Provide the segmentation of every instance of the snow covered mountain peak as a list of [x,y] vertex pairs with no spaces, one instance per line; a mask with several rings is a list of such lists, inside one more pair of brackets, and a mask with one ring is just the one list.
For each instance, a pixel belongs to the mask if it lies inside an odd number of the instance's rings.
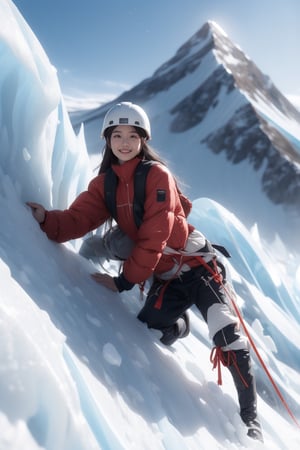
[[214,53],[219,61],[233,77],[238,88],[248,96],[250,101],[255,103],[259,110],[259,102],[262,101],[267,103],[271,103],[283,114],[299,122],[300,124],[300,113],[282,94],[276,87],[269,76],[263,73],[257,66],[242,50],[239,46],[234,44],[226,34],[219,31],[221,29],[213,25],[210,25],[211,34],[213,41]]
[[[300,113],[277,89],[269,76],[261,72],[257,66],[243,51],[238,45],[233,42],[222,28],[215,21],[208,21],[184,44],[180,47],[175,56],[177,63],[180,58],[187,64],[191,63],[186,57],[192,57],[196,59],[195,64],[198,57],[203,56],[208,52],[212,51],[218,62],[223,65],[227,72],[233,76],[234,82],[241,92],[248,96],[250,101],[256,103],[259,110],[258,104],[262,100],[267,103],[271,103],[283,114],[300,122]],[[189,65],[190,70],[194,66]]]

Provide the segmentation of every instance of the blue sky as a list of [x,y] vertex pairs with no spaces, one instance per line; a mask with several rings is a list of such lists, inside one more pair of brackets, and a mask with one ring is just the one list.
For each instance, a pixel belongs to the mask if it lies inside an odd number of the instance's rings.
[[267,74],[285,95],[300,96],[300,29],[299,25],[300,9],[300,0],[162,0],[158,1],[122,0],[15,0],[14,2],[40,41],[52,63],[57,69],[63,93],[72,96],[93,96],[100,97],[117,95],[148,77],[163,63],[175,54],[178,48],[196,32],[208,20],[215,20],[236,44]]

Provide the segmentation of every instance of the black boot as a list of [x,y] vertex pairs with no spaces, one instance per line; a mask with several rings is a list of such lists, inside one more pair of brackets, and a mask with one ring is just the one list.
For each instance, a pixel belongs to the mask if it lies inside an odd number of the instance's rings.
[[[237,390],[240,409],[240,415],[243,421],[246,425],[248,429],[248,436],[259,441],[263,442],[263,438],[260,424],[257,418],[257,402],[255,378],[252,373],[250,356],[248,350],[237,350],[230,352],[230,362],[228,368],[231,373]],[[225,359],[227,361],[228,354],[224,351]]]
[[184,312],[181,317],[177,320],[175,324],[171,326],[161,330],[163,332],[163,336],[159,339],[165,345],[171,346],[177,339],[186,337],[189,333],[190,329],[189,322],[189,317],[187,312]]

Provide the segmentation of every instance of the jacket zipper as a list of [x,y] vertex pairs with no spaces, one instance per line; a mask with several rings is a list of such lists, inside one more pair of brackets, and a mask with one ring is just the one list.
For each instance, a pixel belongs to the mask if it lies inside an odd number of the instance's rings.
[[126,183],[127,200],[128,216],[129,220],[131,220],[133,215],[133,206],[130,201],[129,188],[129,183]]

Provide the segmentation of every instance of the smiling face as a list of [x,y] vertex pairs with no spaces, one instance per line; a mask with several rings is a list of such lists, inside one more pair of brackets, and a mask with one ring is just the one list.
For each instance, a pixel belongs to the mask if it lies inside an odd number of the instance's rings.
[[133,126],[125,125],[118,125],[112,132],[110,140],[110,145],[113,153],[118,159],[120,164],[121,164],[134,158],[140,153],[142,145],[142,139],[137,132]]

